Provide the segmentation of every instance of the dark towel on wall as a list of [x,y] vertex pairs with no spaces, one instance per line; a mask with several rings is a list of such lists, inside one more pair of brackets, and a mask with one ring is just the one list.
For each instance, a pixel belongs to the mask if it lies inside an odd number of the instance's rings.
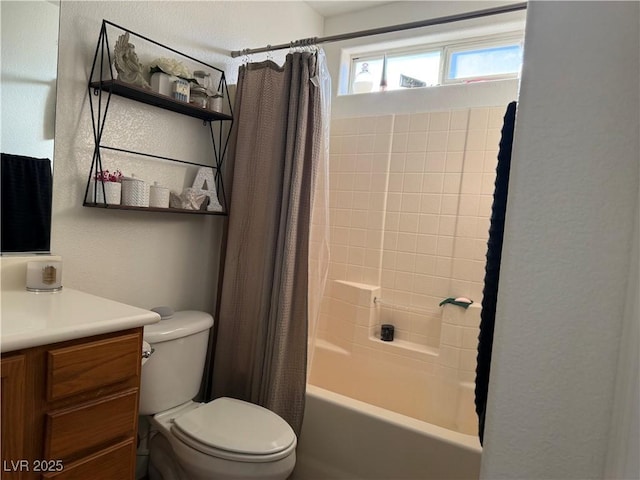
[[478,415],[480,444],[483,443],[485,416],[491,359],[495,317],[500,269],[509,178],[516,110],[516,102],[512,102],[508,106],[505,114],[498,156],[494,193],[488,240],[480,328],[478,348],[476,376],[475,399],[476,411]]
[[51,160],[44,158],[36,158],[2,153],[0,169],[1,187],[1,232],[0,251],[4,253],[13,252],[50,252],[51,211],[52,197],[52,183]]

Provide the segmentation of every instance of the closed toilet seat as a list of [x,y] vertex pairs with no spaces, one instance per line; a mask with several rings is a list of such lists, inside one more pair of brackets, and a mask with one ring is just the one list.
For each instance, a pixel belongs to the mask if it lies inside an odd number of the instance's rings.
[[289,424],[276,414],[260,406],[247,402],[226,397],[221,397],[176,417],[171,426],[171,432],[175,438],[192,448],[206,455],[236,462],[256,463],[273,462],[284,458],[294,453],[298,439]]

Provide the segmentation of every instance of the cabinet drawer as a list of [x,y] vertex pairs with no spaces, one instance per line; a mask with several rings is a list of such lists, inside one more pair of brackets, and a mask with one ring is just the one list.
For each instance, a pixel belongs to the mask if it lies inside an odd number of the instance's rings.
[[47,401],[53,401],[82,392],[95,389],[123,381],[131,377],[139,375],[141,362],[141,343],[140,334],[131,334],[85,343],[73,346],[49,350],[47,354]]
[[61,410],[48,413],[46,420],[45,453],[47,459],[65,460],[74,454],[103,445],[107,443],[128,437],[135,438],[137,423],[138,397],[138,389],[133,389],[119,394],[110,396],[100,400]]
[[133,439],[132,439],[103,450],[93,455],[64,466],[62,471],[54,473],[48,473],[43,475],[43,479],[68,480],[123,480],[133,478],[135,469],[136,448]]

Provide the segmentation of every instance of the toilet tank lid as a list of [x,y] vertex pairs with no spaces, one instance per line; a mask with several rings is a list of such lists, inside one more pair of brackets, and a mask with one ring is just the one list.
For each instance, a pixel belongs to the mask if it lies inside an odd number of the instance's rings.
[[164,320],[154,324],[144,326],[144,340],[151,344],[160,343],[195,334],[206,330],[212,327],[213,323],[213,317],[208,313],[200,311],[178,311],[170,319]]

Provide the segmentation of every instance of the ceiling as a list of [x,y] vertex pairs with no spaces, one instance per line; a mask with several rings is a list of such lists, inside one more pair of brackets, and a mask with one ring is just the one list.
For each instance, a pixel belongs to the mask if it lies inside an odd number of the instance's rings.
[[328,1],[307,1],[306,3],[310,5],[313,9],[324,17],[328,17],[341,14],[348,13],[365,9],[376,6],[382,5],[393,2],[381,0],[366,1],[364,0],[351,1],[335,0],[330,0]]

